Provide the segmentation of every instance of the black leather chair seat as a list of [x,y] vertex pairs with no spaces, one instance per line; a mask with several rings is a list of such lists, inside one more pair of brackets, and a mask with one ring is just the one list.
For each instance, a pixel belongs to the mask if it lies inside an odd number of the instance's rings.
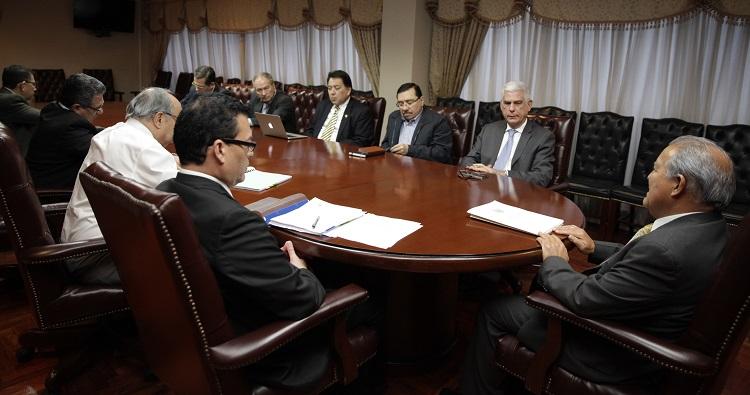
[[608,180],[579,176],[573,176],[568,180],[569,186],[568,191],[575,194],[590,196],[598,198],[609,199],[610,195],[610,190],[618,184]]
[[[607,395],[654,395],[658,389],[649,392],[641,386],[630,384],[612,384],[602,385],[578,377],[557,366],[553,366],[545,387],[546,393],[553,394],[584,394]],[[524,379],[534,354],[533,352],[524,346],[512,335],[499,338],[495,352],[495,363],[520,381]]]
[[621,202],[631,204],[631,205],[642,206],[642,201],[645,196],[648,189],[647,187],[639,186],[617,186],[611,189],[611,199]]
[[71,285],[66,287],[60,296],[48,304],[45,308],[47,325],[54,326],[64,323],[70,325],[76,321],[83,321],[108,315],[112,313],[112,306],[123,306],[122,311],[130,310],[125,306],[128,306],[124,291],[120,286],[114,286],[110,287],[95,285],[91,286],[81,285]]

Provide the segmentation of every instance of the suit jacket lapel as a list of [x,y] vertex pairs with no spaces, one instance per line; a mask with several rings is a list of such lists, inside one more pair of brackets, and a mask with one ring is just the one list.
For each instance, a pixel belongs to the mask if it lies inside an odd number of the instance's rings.
[[350,114],[351,114],[353,105],[352,100],[355,100],[350,98],[350,100],[342,116],[343,116],[338,129],[337,141],[341,141],[342,138],[348,138],[348,133],[347,133]]
[[398,142],[400,138],[400,134],[402,127],[403,123],[403,119],[399,116],[394,124],[394,129],[392,133],[391,134],[391,144],[392,146],[396,144],[398,144]]
[[423,109],[423,113],[418,123],[417,124],[415,129],[411,140],[411,144],[414,144],[415,140],[416,142],[419,134],[423,128],[426,121],[424,115],[424,111]]
[[531,138],[533,127],[532,129],[531,121],[527,121],[525,129],[521,135],[515,150],[511,163],[511,168],[515,164],[524,153],[525,147]]

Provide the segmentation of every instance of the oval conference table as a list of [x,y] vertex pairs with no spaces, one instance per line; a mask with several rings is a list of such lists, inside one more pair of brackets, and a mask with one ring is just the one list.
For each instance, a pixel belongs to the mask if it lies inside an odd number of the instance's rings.
[[357,149],[352,146],[310,138],[290,141],[263,136],[254,128],[257,145],[251,164],[259,170],[293,175],[289,181],[265,191],[257,192],[236,188],[232,192],[240,203],[247,204],[268,196],[283,197],[302,191],[308,198],[317,197],[331,203],[359,208],[374,214],[419,222],[424,226],[386,250],[343,239],[312,235],[274,227],[271,231],[281,241],[292,240],[296,249],[305,255],[384,271],[388,282],[382,343],[387,362],[393,366],[428,366],[449,351],[454,342],[458,273],[500,270],[541,262],[541,251],[533,235],[471,219],[466,210],[493,200],[563,219],[566,224],[584,225],[584,216],[577,206],[562,195],[517,179],[501,176],[491,176],[482,180],[465,180],[457,177],[457,167],[388,153],[383,156],[364,158],[349,157],[348,152]]

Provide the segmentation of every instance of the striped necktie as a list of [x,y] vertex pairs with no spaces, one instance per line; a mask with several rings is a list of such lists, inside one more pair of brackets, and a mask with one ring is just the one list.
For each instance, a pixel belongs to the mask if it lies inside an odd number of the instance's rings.
[[330,118],[328,123],[325,126],[322,131],[319,135],[319,138],[323,140],[330,140],[336,126],[338,119],[338,115],[339,107],[337,104],[334,108],[334,111]]

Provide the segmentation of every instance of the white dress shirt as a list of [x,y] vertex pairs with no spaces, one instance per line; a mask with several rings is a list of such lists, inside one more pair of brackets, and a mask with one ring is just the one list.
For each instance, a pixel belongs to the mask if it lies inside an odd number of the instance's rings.
[[[334,129],[330,138],[330,141],[337,141],[338,132],[343,118],[344,118],[344,113],[348,104],[352,97],[349,97],[345,102],[339,105],[339,109],[337,115],[338,118]],[[320,132],[318,135],[319,137],[323,130],[325,130],[326,126],[329,122],[335,109],[335,105],[332,106],[328,114],[325,122],[324,122]]]
[[[80,171],[84,170],[94,162],[103,161],[110,167],[124,176],[151,187],[156,187],[162,181],[175,177],[177,170],[177,166],[174,156],[163,147],[153,136],[147,127],[139,121],[134,119],[130,119],[125,122],[121,122],[98,133],[92,139],[88,153],[84,160]],[[86,195],[78,179],[75,183],[71,199],[67,209],[62,231],[61,240],[65,242],[88,240],[103,237]]]
[[[514,139],[512,149],[509,157],[507,163],[502,165],[502,170],[508,172],[511,168],[512,161],[523,131],[527,125],[528,119],[526,119],[519,128],[515,128],[516,133]],[[506,124],[506,133],[504,133],[503,139],[498,154],[502,152],[502,148],[507,142],[509,138],[510,134],[508,131],[514,129]]]

